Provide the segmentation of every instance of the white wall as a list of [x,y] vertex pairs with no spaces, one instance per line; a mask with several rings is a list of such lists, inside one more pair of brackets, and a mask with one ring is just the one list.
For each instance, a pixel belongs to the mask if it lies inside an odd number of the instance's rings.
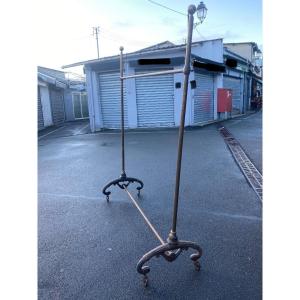
[[[128,123],[128,127],[131,128],[137,128],[138,124],[137,123],[137,112],[136,93],[135,78],[131,78],[124,81],[124,85],[126,86],[125,90],[126,94],[127,105]],[[134,75],[135,73],[135,69],[129,66],[129,63],[125,63],[125,74],[128,75]]]
[[217,105],[218,101],[217,92],[218,88],[222,88],[223,86],[223,74],[218,75],[214,76],[214,120],[217,120],[218,118]]
[[253,56],[252,49],[252,45],[250,44],[240,44],[236,43],[238,44],[225,44],[225,48],[226,47],[231,51],[238,54],[239,55],[251,61],[252,63]]
[[50,126],[53,125],[52,111],[51,106],[49,90],[48,86],[47,85],[45,86],[40,86],[40,94],[41,98],[42,110],[44,122],[44,127]]
[[[179,126],[180,122],[182,104],[183,88],[183,83],[184,77],[183,73],[177,73],[179,74],[174,74],[174,118],[175,126]],[[194,72],[191,72],[189,77],[188,90],[188,94],[186,106],[185,122],[185,126],[187,126],[191,125],[193,119],[192,118],[192,111],[193,91],[190,87],[190,81],[195,79],[194,78]],[[176,82],[180,82],[181,84],[181,88],[176,89],[175,86]]]
[[103,126],[102,116],[101,114],[99,102],[99,98],[98,87],[99,83],[98,81],[97,74],[89,68],[87,67],[85,68],[86,76],[86,87],[88,95],[88,96],[89,118],[91,131],[94,132],[101,129]]
[[205,41],[197,45],[192,46],[192,54],[194,54],[203,58],[209,59],[218,62],[223,63],[223,40],[221,39],[217,39],[219,40]]

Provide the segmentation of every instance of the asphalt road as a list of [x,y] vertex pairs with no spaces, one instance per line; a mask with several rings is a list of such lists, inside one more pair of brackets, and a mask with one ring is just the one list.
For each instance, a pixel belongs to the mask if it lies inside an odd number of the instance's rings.
[[[183,159],[177,234],[180,239],[197,242],[203,249],[201,272],[196,272],[189,256],[193,251],[183,252],[176,261],[169,263],[161,257],[150,260],[149,287],[144,289],[141,275],[136,272],[136,263],[146,252],[160,245],[124,192],[116,187],[112,189],[111,202],[107,203],[101,191],[105,183],[120,176],[120,138],[118,134],[106,133],[78,135],[54,138],[50,135],[39,140],[39,172],[38,275],[39,299],[231,299],[262,299],[262,234],[261,203],[246,181],[227,148],[215,125],[211,125],[199,129],[186,132]],[[163,238],[167,238],[171,225],[177,142],[177,130],[129,134],[126,137],[126,174],[143,180],[145,186],[141,192],[140,205]],[[133,184],[129,189],[136,196]]]
[[243,116],[239,118],[229,120],[223,123],[226,127],[241,144],[244,150],[247,154],[258,170],[262,173],[262,128],[262,111],[246,116]]

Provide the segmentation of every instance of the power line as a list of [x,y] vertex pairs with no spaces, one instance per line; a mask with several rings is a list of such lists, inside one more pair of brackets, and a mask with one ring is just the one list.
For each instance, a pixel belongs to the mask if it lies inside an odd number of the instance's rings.
[[206,39],[205,36],[202,35],[199,31],[197,27],[193,28],[195,29],[201,38],[201,35],[204,40]]
[[154,4],[169,10],[175,12],[184,16],[187,16],[187,14],[180,12],[171,8],[161,4],[152,0],[147,0],[150,2],[153,4]]

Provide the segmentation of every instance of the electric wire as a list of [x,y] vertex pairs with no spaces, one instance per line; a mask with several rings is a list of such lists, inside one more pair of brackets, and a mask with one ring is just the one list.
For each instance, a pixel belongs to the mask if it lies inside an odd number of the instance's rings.
[[187,14],[180,12],[171,8],[161,4],[155,1],[151,0],[146,0],[149,1],[151,3],[159,6],[169,10],[175,12],[184,16],[187,16]]

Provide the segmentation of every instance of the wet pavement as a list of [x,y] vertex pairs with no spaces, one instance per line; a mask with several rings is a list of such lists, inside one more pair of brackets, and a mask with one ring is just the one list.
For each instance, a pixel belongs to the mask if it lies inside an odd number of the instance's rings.
[[262,111],[252,114],[223,122],[224,125],[240,143],[246,153],[259,171],[262,173],[263,169],[262,164]]
[[[112,187],[111,202],[107,203],[101,191],[103,186],[120,175],[120,135],[114,132],[103,133],[53,136],[49,135],[39,140],[39,258],[39,299],[262,299],[262,233],[261,204],[234,161],[215,125],[185,132],[177,232],[179,239],[197,242],[203,249],[201,272],[196,272],[189,256],[193,251],[183,252],[176,261],[169,263],[161,257],[150,260],[149,287],[143,288],[142,277],[136,270],[136,263],[146,252],[160,245],[124,192],[116,187]],[[144,183],[144,188],[141,192],[140,205],[163,238],[167,237],[171,227],[177,146],[177,130],[166,131],[130,132],[126,135],[126,175],[140,178]],[[237,128],[242,122],[231,124],[230,130]],[[135,190],[132,184],[129,189],[135,197]]]
[[46,138],[54,138],[71,136],[84,134],[91,133],[89,120],[76,120],[78,121],[66,122],[61,126],[51,126],[44,129],[38,132],[38,139],[40,140]]

